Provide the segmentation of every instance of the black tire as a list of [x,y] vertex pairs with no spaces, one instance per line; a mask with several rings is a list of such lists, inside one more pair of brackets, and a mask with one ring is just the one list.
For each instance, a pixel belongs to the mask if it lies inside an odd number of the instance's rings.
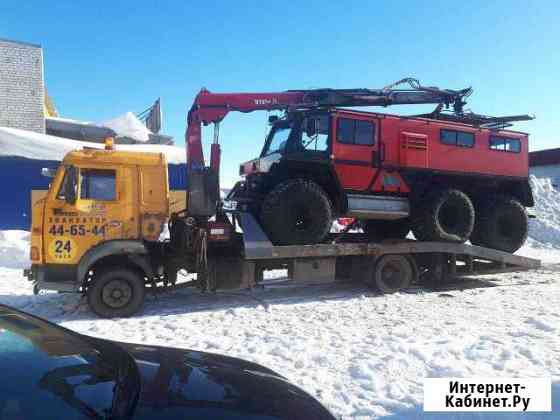
[[410,259],[402,255],[395,254],[393,255],[385,255],[381,257],[376,261],[371,278],[366,280],[366,284],[373,289],[386,294],[390,294],[409,287],[415,281],[416,273],[415,269],[411,263]]
[[102,271],[93,279],[93,283],[87,289],[87,295],[88,303],[93,312],[99,316],[107,318],[120,317],[128,317],[138,312],[141,308],[144,302],[145,292],[144,278],[139,272],[125,268]]
[[515,198],[508,196],[497,196],[490,198],[486,198],[477,209],[477,218],[471,240],[472,244],[512,253],[518,250],[526,241],[528,234],[528,217],[525,207]]
[[404,219],[390,220],[368,220],[364,221],[364,230],[370,242],[382,241],[388,239],[404,239],[410,231],[410,222],[408,218]]
[[435,241],[464,242],[469,239],[474,227],[475,217],[475,210],[471,200],[466,194],[461,191],[454,189],[448,189],[444,190],[439,190],[431,194],[413,209],[413,216],[412,228],[415,238],[421,241]]
[[312,181],[303,179],[292,179],[281,183],[268,193],[262,204],[260,218],[263,228],[272,242],[278,245],[312,244],[321,242],[329,232],[333,221],[333,213],[331,203],[327,195],[321,187]]

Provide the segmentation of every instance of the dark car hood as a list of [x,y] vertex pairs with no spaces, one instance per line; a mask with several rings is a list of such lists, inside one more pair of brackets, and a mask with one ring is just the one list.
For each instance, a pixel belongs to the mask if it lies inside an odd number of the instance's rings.
[[116,343],[122,347],[135,359],[142,379],[141,391],[134,415],[134,419],[186,418],[191,419],[291,419],[297,420],[335,419],[318,401],[274,372],[257,364],[234,358],[202,352],[152,346]]

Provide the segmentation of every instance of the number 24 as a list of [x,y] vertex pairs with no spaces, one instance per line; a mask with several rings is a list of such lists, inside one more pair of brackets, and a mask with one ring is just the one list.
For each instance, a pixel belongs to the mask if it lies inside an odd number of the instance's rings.
[[57,240],[55,243],[55,252],[57,253],[61,253],[65,252],[70,253],[71,251],[71,244],[69,240],[65,241]]

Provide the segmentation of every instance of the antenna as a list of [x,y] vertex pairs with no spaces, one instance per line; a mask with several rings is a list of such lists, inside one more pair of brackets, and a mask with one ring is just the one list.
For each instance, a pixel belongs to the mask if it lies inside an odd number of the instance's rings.
[[146,126],[152,133],[157,134],[161,129],[162,121],[162,117],[161,102],[159,97],[151,107],[136,115]]

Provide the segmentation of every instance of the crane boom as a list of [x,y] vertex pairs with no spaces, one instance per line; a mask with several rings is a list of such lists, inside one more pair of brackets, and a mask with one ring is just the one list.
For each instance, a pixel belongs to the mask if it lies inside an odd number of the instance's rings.
[[[471,94],[472,88],[457,90],[440,89],[436,87],[423,87],[416,79],[406,78],[381,89],[327,89],[295,90],[273,93],[212,93],[203,88],[196,97],[193,105],[188,114],[188,124],[186,132],[187,164],[189,172],[202,170],[205,165],[201,137],[201,126],[213,123],[218,124],[230,111],[249,112],[260,110],[285,110],[335,107],[380,106],[422,104],[436,104],[447,107],[451,106],[456,114],[462,114],[465,103],[464,99]],[[220,149],[216,129],[211,151],[210,167],[217,173],[219,172],[220,156]],[[409,84],[409,89],[394,89],[400,84]]]

